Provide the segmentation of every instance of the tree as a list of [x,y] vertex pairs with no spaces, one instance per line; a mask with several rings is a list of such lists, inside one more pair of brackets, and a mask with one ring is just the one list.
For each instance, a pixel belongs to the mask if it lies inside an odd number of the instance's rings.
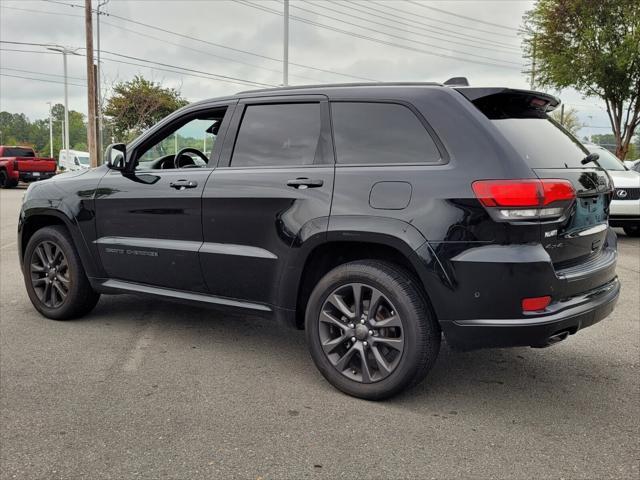
[[566,129],[574,135],[576,135],[578,130],[584,126],[580,121],[577,115],[577,110],[573,108],[564,109],[564,112],[561,108],[557,108],[552,111],[550,116],[556,121],[562,125]]
[[633,135],[640,122],[640,1],[632,0],[539,0],[535,7],[525,15],[525,35],[524,44],[525,54],[531,58],[535,57],[535,82],[541,85],[558,89],[572,87],[587,96],[597,96],[604,100],[616,142],[616,155],[620,158],[625,158]]
[[136,75],[132,81],[118,83],[114,86],[112,96],[107,100],[104,112],[114,136],[120,141],[128,142],[169,114],[188,103],[180,94],[178,90],[171,88],[164,88],[160,85]]

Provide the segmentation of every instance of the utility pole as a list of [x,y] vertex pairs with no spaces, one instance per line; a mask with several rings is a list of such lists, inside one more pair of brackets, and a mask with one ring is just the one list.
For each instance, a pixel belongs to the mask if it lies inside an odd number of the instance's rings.
[[288,74],[289,52],[289,0],[284,0],[284,22],[283,49],[284,47],[283,56],[283,86],[288,86]]
[[53,158],[53,136],[52,115],[52,104],[51,102],[47,102],[47,103],[49,107],[49,130],[50,150],[50,158]]
[[98,111],[97,116],[98,114],[97,129],[98,129],[97,136],[98,164],[102,164],[102,155],[104,150],[103,141],[103,117],[102,112],[101,79],[101,50],[100,43],[101,39],[100,34],[100,14],[101,16],[100,8],[106,5],[110,0],[103,0],[98,2],[97,9],[96,25],[97,29],[97,62],[96,83]]
[[93,56],[93,38],[92,9],[91,0],[85,0],[85,31],[86,53],[87,85],[88,83],[88,103],[87,140],[90,162],[90,166],[95,168],[98,164],[98,159],[96,127],[96,86]]
[[564,113],[565,107],[564,109],[564,104],[561,104],[560,115],[560,123],[563,127],[564,125]]

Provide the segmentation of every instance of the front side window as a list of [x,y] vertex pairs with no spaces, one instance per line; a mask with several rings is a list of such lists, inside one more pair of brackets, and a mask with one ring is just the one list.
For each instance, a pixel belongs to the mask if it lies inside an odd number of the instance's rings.
[[[184,123],[176,125],[173,129],[169,129],[149,146],[145,148],[137,159],[136,170],[146,170],[206,167],[214,147],[219,129],[224,117],[226,109],[221,109],[199,115]],[[183,151],[182,155],[176,159],[176,153]],[[190,150],[184,151],[187,147]]]
[[314,164],[319,148],[321,125],[320,103],[299,103],[289,104],[247,105],[239,129],[231,161],[231,167],[293,166]]
[[437,163],[441,161],[441,155],[430,135],[418,118],[408,107],[399,104],[352,102],[333,102],[331,108],[337,163],[342,164],[396,164]]

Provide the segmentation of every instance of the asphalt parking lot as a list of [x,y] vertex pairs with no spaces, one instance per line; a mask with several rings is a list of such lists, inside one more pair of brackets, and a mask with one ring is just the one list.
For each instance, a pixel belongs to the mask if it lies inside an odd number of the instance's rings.
[[266,321],[132,296],[102,297],[96,309],[85,319],[67,322],[48,321],[34,311],[24,289],[17,259],[16,232],[17,214],[24,189],[0,190],[0,479],[142,478],[196,479],[201,478],[421,478],[624,478],[640,478],[640,240],[620,235],[619,276],[624,287],[616,311],[606,320],[547,350],[522,348],[461,353],[444,347],[433,371],[423,384],[387,402],[375,403],[350,398],[333,389],[316,370],[306,350],[303,333],[276,327]]

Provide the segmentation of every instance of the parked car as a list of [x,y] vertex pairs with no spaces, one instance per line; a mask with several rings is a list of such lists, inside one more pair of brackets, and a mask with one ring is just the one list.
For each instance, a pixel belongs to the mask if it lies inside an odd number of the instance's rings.
[[628,236],[635,237],[640,237],[640,173],[630,169],[612,153],[608,150],[595,144],[586,144],[587,149],[592,153],[598,154],[597,163],[607,170],[613,181],[615,189],[612,201],[610,205],[610,213],[609,224],[615,227],[622,227],[624,231]]
[[[18,220],[19,251],[27,292],[36,309],[48,318],[63,320],[83,316],[92,310],[101,294],[133,293],[259,314],[305,330],[311,356],[323,376],[338,389],[360,398],[386,398],[424,379],[438,355],[442,334],[453,348],[550,346],[605,318],[614,308],[620,288],[616,274],[616,237],[607,222],[613,185],[598,163],[582,163],[590,152],[546,116],[560,101],[544,93],[503,88],[450,87],[437,84],[382,84],[296,87],[247,92],[192,104],[174,113],[128,145],[112,144],[106,151],[107,164],[95,169],[69,173],[29,188]],[[194,131],[214,149],[209,156],[190,146],[167,155],[166,146]]]
[[19,181],[26,182],[26,183],[45,179],[55,176],[56,170],[56,162],[54,158],[37,157],[35,152],[31,147],[15,146],[0,146],[0,188],[12,188],[18,185]]
[[89,152],[74,150],[69,150],[67,155],[67,151],[63,149],[59,153],[59,167],[65,171],[73,171],[86,169],[90,168],[90,161]]

